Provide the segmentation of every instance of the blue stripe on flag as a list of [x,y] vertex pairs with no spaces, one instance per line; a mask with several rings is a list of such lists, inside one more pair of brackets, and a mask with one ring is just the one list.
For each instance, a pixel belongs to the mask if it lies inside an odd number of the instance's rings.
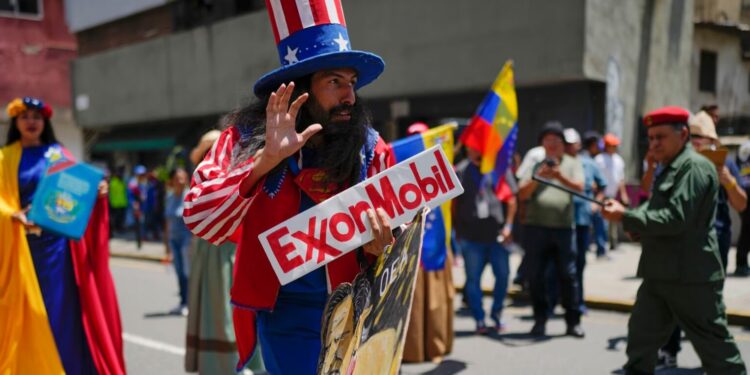
[[505,175],[510,164],[515,147],[518,131],[518,125],[516,122],[504,141],[501,149],[498,153],[495,162],[495,168],[492,173],[494,185],[497,185],[498,181]]
[[421,260],[423,268],[427,271],[433,271],[442,270],[445,266],[445,262],[447,253],[446,244],[446,230],[441,208],[437,207],[427,215],[425,226],[425,230]]
[[[450,228],[445,215],[449,215],[449,208],[442,207],[437,207],[428,214],[426,220],[421,259],[421,266],[427,271],[434,271],[445,269],[448,247],[450,240]],[[426,133],[414,135],[409,137],[394,141],[390,145],[397,162],[400,162],[425,150],[427,144],[432,144],[437,142],[433,138],[437,136],[443,137],[442,131],[432,129]],[[449,136],[447,143],[452,150],[453,144],[453,139]],[[453,128],[443,130],[447,132],[452,132]],[[448,157],[452,159],[452,153],[448,153]]]
[[494,91],[490,91],[485,97],[477,110],[476,114],[483,118],[488,124],[493,124],[494,119],[500,102],[500,98]]
[[391,143],[393,152],[396,159],[396,162],[400,162],[421,152],[425,150],[424,140],[421,134],[417,134],[412,136],[395,141]]

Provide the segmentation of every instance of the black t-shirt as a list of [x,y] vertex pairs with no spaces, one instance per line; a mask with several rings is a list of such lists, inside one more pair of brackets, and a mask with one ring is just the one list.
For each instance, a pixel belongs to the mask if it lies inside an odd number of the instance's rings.
[[[464,193],[453,200],[454,209],[453,224],[458,238],[475,242],[495,242],[504,224],[506,207],[496,196],[491,178],[483,178],[477,166],[466,159],[456,165],[456,174],[464,189]],[[506,181],[514,194],[517,193],[517,185],[512,173],[506,173]]]

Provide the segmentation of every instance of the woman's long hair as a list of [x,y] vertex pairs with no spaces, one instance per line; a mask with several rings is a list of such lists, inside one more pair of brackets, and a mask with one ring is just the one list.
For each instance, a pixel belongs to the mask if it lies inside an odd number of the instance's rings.
[[[303,93],[307,92],[311,95],[300,110],[297,120],[296,127],[297,132],[301,132],[310,125],[314,123],[320,123],[324,128],[315,135],[323,136],[323,146],[316,150],[322,168],[326,170],[327,182],[337,184],[342,187],[354,185],[359,180],[362,162],[360,152],[367,139],[367,133],[371,118],[358,96],[355,99],[355,104],[348,108],[351,112],[351,119],[345,123],[329,123],[330,113],[324,113],[310,91],[311,75],[295,80],[295,89],[289,102],[292,102]],[[233,165],[246,160],[265,145],[265,134],[266,108],[270,94],[253,102],[247,106],[231,113],[224,117],[221,122],[224,128],[231,126],[237,127],[241,135],[240,145],[241,149],[233,161]],[[276,169],[283,168],[280,164]]]
[[[57,143],[59,143],[56,137],[50,120],[46,118],[43,118],[44,124],[42,132],[40,136],[40,140],[43,144],[47,145]],[[6,141],[6,145],[9,145],[21,139],[21,134],[18,128],[17,117],[13,117],[11,120],[9,129],[7,134]]]

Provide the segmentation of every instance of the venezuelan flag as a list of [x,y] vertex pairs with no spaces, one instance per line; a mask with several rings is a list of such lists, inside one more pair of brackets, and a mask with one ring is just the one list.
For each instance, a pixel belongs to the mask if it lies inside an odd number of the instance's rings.
[[480,172],[486,175],[491,173],[498,195],[502,198],[511,192],[504,183],[504,177],[509,166],[516,143],[518,128],[517,124],[518,112],[517,100],[514,83],[513,63],[509,60],[505,64],[493,84],[490,91],[485,97],[472,118],[467,129],[461,134],[460,143],[481,152],[482,156]]
[[[421,262],[424,269],[428,271],[444,270],[447,252],[450,248],[451,234],[451,217],[450,202],[446,202],[428,214],[426,220]],[[453,156],[454,144],[453,133],[458,124],[450,123],[433,128],[422,133],[395,141],[390,145],[398,163],[437,144],[441,145],[451,165],[453,162]]]

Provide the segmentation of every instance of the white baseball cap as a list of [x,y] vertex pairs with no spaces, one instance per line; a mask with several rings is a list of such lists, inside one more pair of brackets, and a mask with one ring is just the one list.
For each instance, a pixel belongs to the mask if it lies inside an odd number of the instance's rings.
[[741,162],[747,162],[750,158],[750,141],[747,141],[740,146],[738,151],[738,155]]
[[580,143],[581,139],[579,133],[573,128],[567,128],[563,130],[564,139],[565,143],[570,144]]

